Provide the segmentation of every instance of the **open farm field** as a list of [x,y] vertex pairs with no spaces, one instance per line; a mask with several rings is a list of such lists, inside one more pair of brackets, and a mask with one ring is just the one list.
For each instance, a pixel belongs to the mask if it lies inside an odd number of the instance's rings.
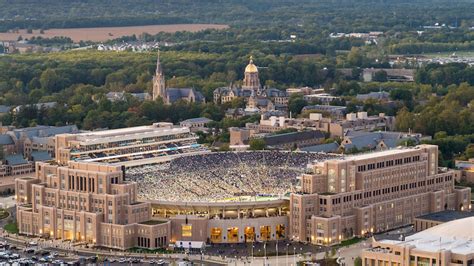
[[156,25],[138,26],[116,27],[77,28],[59,29],[46,29],[42,35],[39,30],[34,30],[33,33],[28,33],[24,29],[17,32],[12,32],[0,33],[0,41],[16,41],[20,36],[24,39],[29,39],[35,36],[40,36],[44,38],[49,38],[62,36],[71,38],[74,42],[87,41],[101,42],[135,34],[137,36],[143,33],[156,34],[160,32],[173,32],[186,31],[195,32],[208,29],[224,29],[228,27],[227,25],[217,24],[171,24],[167,25]]

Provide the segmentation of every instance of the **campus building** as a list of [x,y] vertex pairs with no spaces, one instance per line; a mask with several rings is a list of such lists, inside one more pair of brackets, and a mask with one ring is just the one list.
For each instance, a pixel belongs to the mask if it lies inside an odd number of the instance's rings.
[[170,104],[174,103],[178,101],[185,101],[191,103],[205,103],[205,98],[203,94],[193,88],[170,88],[166,86],[165,78],[160,60],[160,56],[158,52],[158,54],[155,73],[152,81],[153,85],[152,94],[152,99],[155,100],[161,98],[165,104]]
[[169,240],[170,222],[150,220],[151,214],[150,203],[138,202],[136,198],[137,183],[125,181],[122,167],[95,163],[71,162],[64,166],[60,166],[54,163],[36,163],[36,176],[32,178],[16,178],[15,187],[17,203],[17,221],[20,234],[95,244],[95,245],[120,249],[127,249],[135,246],[149,248],[167,247]]
[[[415,223],[415,217],[446,210],[471,211],[470,188],[454,187],[454,171],[443,171],[438,168],[438,147],[433,145],[422,145],[411,148],[401,148],[336,159],[332,159],[310,164],[305,174],[301,175],[297,193],[291,193],[289,197],[273,197],[262,200],[255,199],[199,202],[151,200],[144,202],[137,201],[137,183],[127,181],[125,165],[91,161],[67,161],[67,157],[63,157],[64,161],[36,162],[36,176],[15,179],[15,188],[17,204],[17,223],[21,234],[86,243],[124,250],[135,246],[152,249],[166,246],[170,243],[186,244],[193,243],[241,243],[257,241],[289,240],[322,245],[332,245],[352,236],[364,236]],[[140,126],[143,132],[131,127],[126,135],[117,135],[129,146],[130,136],[153,137],[156,132]],[[116,143],[116,134],[109,133],[100,134],[95,138],[107,144]]]
[[242,98],[247,102],[246,107],[247,113],[252,114],[258,113],[263,111],[276,110],[286,110],[288,103],[289,95],[286,91],[282,91],[277,89],[263,86],[260,83],[258,67],[254,63],[251,56],[249,63],[246,67],[244,73],[244,78],[241,86],[235,86],[233,83],[226,87],[221,87],[214,90],[213,94],[214,102],[217,104],[223,104],[238,98]]
[[247,123],[245,127],[252,130],[256,133],[273,133],[285,129],[294,128],[292,129],[303,130],[309,129],[314,130],[318,130],[329,133],[331,137],[343,137],[350,131],[367,132],[378,130],[393,130],[395,127],[395,117],[386,115],[383,113],[373,116],[368,116],[367,112],[347,113],[344,119],[339,118],[337,119],[328,118],[319,113],[311,113],[309,118],[289,118],[282,116],[269,116],[262,115],[259,123]]
[[414,228],[416,232],[419,232],[438,225],[452,221],[456,220],[470,217],[474,217],[474,212],[470,211],[463,211],[445,210],[443,211],[424,215],[415,218],[414,223]]
[[288,201],[285,199],[271,199],[273,200],[234,202],[176,202],[152,200],[151,203],[153,218],[169,220],[171,223],[171,233],[170,238],[172,243],[190,242],[204,242],[217,244],[222,243],[242,243],[272,241],[287,239],[288,223]]
[[154,123],[153,125],[89,132],[74,134],[66,134],[56,135],[56,161],[60,164],[67,164],[68,161],[101,162],[113,165],[123,165],[129,167],[164,162],[183,155],[197,154],[207,152],[207,150],[197,143],[198,137],[192,133],[188,127],[176,127],[169,123]]
[[329,160],[310,165],[307,173],[300,176],[299,192],[290,194],[290,232],[289,236],[292,240],[324,245],[338,244],[341,240],[355,236],[364,236],[388,230],[413,223],[415,217],[444,210],[470,211],[472,207],[470,203],[470,188],[454,187],[454,171],[441,171],[438,167],[438,147],[433,145],[421,145],[411,148],[401,148],[364,154],[338,159]]
[[473,240],[474,236],[474,217],[455,220],[435,226],[423,231],[407,237],[401,240],[387,240],[373,241],[371,248],[362,251],[362,265],[366,266],[387,265],[399,266],[408,265],[456,266],[464,265],[468,266],[474,264],[474,244]]

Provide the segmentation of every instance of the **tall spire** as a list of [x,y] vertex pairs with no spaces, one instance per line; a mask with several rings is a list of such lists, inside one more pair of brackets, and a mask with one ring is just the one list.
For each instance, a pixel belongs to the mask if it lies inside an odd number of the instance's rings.
[[157,56],[156,69],[155,74],[158,75],[162,75],[162,69],[160,59],[160,49],[158,48]]
[[165,102],[166,104],[167,98],[167,94],[164,75],[163,76],[162,68],[160,60],[160,50],[158,49],[157,59],[155,75],[153,77],[153,94],[152,96],[153,100],[158,99],[156,98],[161,97]]

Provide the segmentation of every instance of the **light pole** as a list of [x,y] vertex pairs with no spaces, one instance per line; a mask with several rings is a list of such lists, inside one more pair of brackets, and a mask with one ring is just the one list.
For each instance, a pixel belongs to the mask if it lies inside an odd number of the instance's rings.
[[294,264],[292,265],[296,266],[296,247],[294,247]]
[[287,243],[286,246],[286,265],[290,265],[288,263],[288,255],[289,245],[291,244]]
[[267,266],[267,262],[266,251],[266,242],[264,242],[264,266]]
[[276,246],[276,265],[279,265],[279,258],[278,255],[279,257],[278,250],[278,239],[277,237]]
[[251,260],[253,264],[254,258],[254,246],[255,248],[254,243],[252,243],[251,256]]

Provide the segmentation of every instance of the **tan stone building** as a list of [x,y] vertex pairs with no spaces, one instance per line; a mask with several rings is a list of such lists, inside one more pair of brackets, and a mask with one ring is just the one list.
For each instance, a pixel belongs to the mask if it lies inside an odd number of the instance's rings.
[[52,163],[36,163],[36,178],[19,178],[15,180],[15,187],[17,203],[17,221],[20,233],[47,238],[69,240],[120,249],[127,249],[135,246],[149,248],[167,247],[169,240],[171,222],[150,220],[151,214],[150,203],[138,202],[136,198],[137,183],[124,181],[122,168],[118,166],[112,166],[96,163],[69,162],[65,167]]
[[[433,213],[428,214],[417,217],[414,220],[414,228],[416,232],[419,232],[435,226],[455,220],[460,219],[471,217],[474,217],[474,212],[470,211],[462,211],[444,210],[444,211]],[[472,203],[470,206],[472,207]]]
[[295,241],[309,242],[315,244],[332,245],[352,236],[361,236],[384,231],[413,223],[415,217],[429,213],[445,210],[470,210],[470,188],[454,187],[454,171],[443,171],[438,170],[438,147],[433,145],[420,145],[413,148],[403,148],[365,154],[334,160],[329,160],[312,165],[305,174],[300,177],[299,193],[293,193],[290,197],[290,238]]
[[474,183],[474,158],[471,158],[467,161],[462,161],[456,160],[455,163],[455,168],[459,171],[460,179],[459,181],[463,181],[471,183]]
[[217,104],[224,104],[238,98],[243,98],[247,103],[247,109],[260,109],[260,111],[277,109],[278,110],[286,110],[287,104],[288,106],[289,95],[286,91],[282,91],[278,89],[261,86],[259,75],[258,67],[254,64],[253,57],[251,57],[249,63],[246,67],[244,73],[244,78],[241,86],[235,86],[231,84],[227,87],[221,87],[214,90],[213,95],[214,102]]
[[192,241],[213,243],[217,244],[222,243],[243,243],[259,241],[271,241],[287,239],[288,231],[288,199],[273,199],[262,201],[222,202],[181,202],[159,201],[151,201],[153,217],[160,219],[166,219],[171,221],[171,242],[176,243]]
[[372,248],[362,251],[362,266],[388,265],[395,266],[413,265],[448,266],[468,266],[474,264],[474,243],[472,240],[474,237],[474,217],[470,217],[456,220],[438,225],[423,231],[407,237],[401,241],[393,240],[389,240],[373,241]]
[[373,116],[368,116],[366,112],[360,112],[356,113],[350,113],[346,115],[345,119],[333,119],[324,117],[319,113],[311,113],[309,118],[287,118],[282,116],[278,117],[274,116],[268,117],[262,115],[259,123],[247,123],[246,127],[253,130],[258,133],[271,133],[285,129],[292,128],[300,130],[307,129],[318,130],[329,133],[331,137],[344,137],[348,132],[353,131],[361,132],[363,131],[368,132],[378,130],[382,130],[386,131],[393,130],[395,125],[395,118],[392,116],[387,116],[383,113]]

